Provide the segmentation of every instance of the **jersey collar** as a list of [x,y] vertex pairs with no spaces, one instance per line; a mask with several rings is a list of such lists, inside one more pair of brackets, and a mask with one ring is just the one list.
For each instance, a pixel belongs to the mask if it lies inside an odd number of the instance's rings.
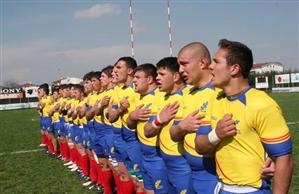
[[229,101],[233,101],[238,100],[244,104],[245,106],[246,104],[246,96],[247,90],[248,92],[251,88],[251,86],[248,86],[242,93],[237,96],[233,97],[227,96],[227,98]]

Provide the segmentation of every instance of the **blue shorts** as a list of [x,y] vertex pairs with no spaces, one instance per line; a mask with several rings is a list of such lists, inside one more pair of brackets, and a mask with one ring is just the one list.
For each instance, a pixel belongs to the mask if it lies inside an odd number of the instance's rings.
[[129,157],[129,162],[130,162],[129,166],[133,166],[133,171],[136,176],[141,175],[142,175],[143,166],[142,163],[142,155],[141,153],[140,142],[136,140],[134,141],[132,141],[126,142],[127,146],[127,153]]
[[66,118],[62,117],[60,119],[60,130],[58,134],[60,136],[67,136],[67,132],[65,119]]
[[83,133],[83,129],[84,127],[82,126],[74,125],[73,132],[73,137],[74,137],[73,141],[77,144],[83,144],[83,140],[82,137]]
[[44,129],[49,132],[52,132],[53,129],[51,128],[52,122],[51,118],[49,117],[44,117]]
[[175,156],[166,154],[161,151],[161,155],[165,163],[167,170],[168,179],[170,183],[169,188],[169,193],[179,193],[183,192],[184,193],[193,193],[191,187],[190,189],[191,175],[191,169],[186,160],[183,156]]
[[104,157],[105,149],[105,125],[97,122],[94,122],[94,127],[95,135],[94,139],[93,148],[97,155],[101,157]]
[[216,187],[218,183],[218,180],[201,180],[193,179],[193,177],[190,183],[190,190],[193,190],[193,193],[199,194],[203,194],[214,193]]
[[67,138],[70,140],[74,141],[74,132],[73,134],[74,128],[74,124],[70,123],[66,125],[67,127],[66,126],[67,130]]
[[112,148],[114,155],[113,153],[112,157],[114,156],[118,162],[124,162],[126,164],[127,168],[129,168],[133,169],[129,161],[129,158],[127,152],[127,145],[123,139],[122,138],[121,134],[115,133],[113,135],[113,143],[114,149]]
[[82,135],[82,144],[84,148],[89,148],[90,142],[90,132],[88,127],[86,126],[88,125],[84,125]]
[[56,135],[58,135],[60,131],[61,126],[60,121],[56,121],[58,122],[54,122],[53,125],[53,133]]

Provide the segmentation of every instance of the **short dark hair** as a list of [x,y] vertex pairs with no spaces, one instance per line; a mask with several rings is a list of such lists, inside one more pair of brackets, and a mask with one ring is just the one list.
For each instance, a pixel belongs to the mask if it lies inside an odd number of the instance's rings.
[[157,69],[161,68],[165,68],[169,70],[174,73],[179,72],[179,68],[180,68],[179,64],[177,60],[177,57],[166,57],[162,59],[157,63],[157,66],[156,64]]
[[43,89],[43,90],[48,96],[49,92],[49,85],[46,83],[44,83],[40,85],[38,89]]
[[78,90],[83,93],[84,93],[84,86],[79,84],[74,84],[72,87],[76,90]]
[[227,50],[227,54],[226,58],[228,65],[239,64],[241,68],[241,72],[244,78],[248,78],[249,74],[253,64],[253,57],[251,49],[248,48],[245,44],[238,42],[234,41],[230,41],[226,39],[221,39],[218,44],[218,46],[222,49],[223,49]]
[[90,76],[90,79],[95,78],[97,78],[99,80],[101,76],[102,71],[101,73],[101,71],[97,71],[93,72]]
[[157,70],[155,66],[153,64],[149,63],[145,63],[145,64],[140,65],[135,68],[135,72],[140,71],[144,72],[146,76],[150,76],[155,80],[157,76]]
[[112,77],[113,66],[109,65],[110,66],[106,66],[106,67],[102,69],[102,73],[105,73],[108,77]]
[[94,72],[95,71],[93,71],[86,73],[83,77],[83,81],[88,80],[90,80],[92,75]]
[[128,68],[136,69],[135,68],[137,67],[137,63],[135,59],[131,57],[127,56],[126,57],[122,57],[118,59],[119,60],[115,63],[118,64],[116,63],[120,61],[124,61],[126,64]]

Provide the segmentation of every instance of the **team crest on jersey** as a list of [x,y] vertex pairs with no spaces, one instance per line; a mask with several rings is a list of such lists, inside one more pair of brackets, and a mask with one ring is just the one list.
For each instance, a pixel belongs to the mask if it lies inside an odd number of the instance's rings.
[[161,184],[161,180],[157,180],[155,183],[155,188],[158,189],[162,189],[163,187]]
[[186,194],[187,193],[187,189],[182,189],[184,190],[181,190],[180,194]]
[[211,117],[211,121],[212,120],[216,121],[217,119],[217,117],[212,115]]
[[133,167],[134,171],[136,172],[140,171],[139,170],[138,164],[134,164]]
[[152,103],[147,104],[144,108],[146,109],[149,109],[151,107]]
[[207,101],[205,102],[204,102],[200,108],[201,113],[202,112],[206,112],[207,107],[208,105],[208,101]]

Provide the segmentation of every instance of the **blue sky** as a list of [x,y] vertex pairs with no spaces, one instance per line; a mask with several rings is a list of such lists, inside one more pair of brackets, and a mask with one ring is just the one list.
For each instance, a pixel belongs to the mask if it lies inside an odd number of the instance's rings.
[[[129,4],[127,0],[110,1],[82,0],[0,0],[1,28],[1,65],[0,82],[15,81],[20,83],[31,82],[39,84],[43,82],[50,82],[63,76],[80,77],[90,70],[99,70],[108,65],[112,65],[120,56],[127,56],[131,54],[129,26]],[[206,44],[213,54],[216,50],[219,39],[225,38],[242,42],[248,45],[253,50],[255,63],[274,61],[279,61],[288,68],[294,69],[299,67],[299,1],[239,1],[235,0],[221,1],[170,0],[172,25],[173,51],[175,56],[180,48],[191,41],[200,41]],[[135,54],[138,64],[149,62],[154,64],[162,58],[169,56],[167,16],[167,0],[132,0],[133,6],[133,19],[135,46]]]

